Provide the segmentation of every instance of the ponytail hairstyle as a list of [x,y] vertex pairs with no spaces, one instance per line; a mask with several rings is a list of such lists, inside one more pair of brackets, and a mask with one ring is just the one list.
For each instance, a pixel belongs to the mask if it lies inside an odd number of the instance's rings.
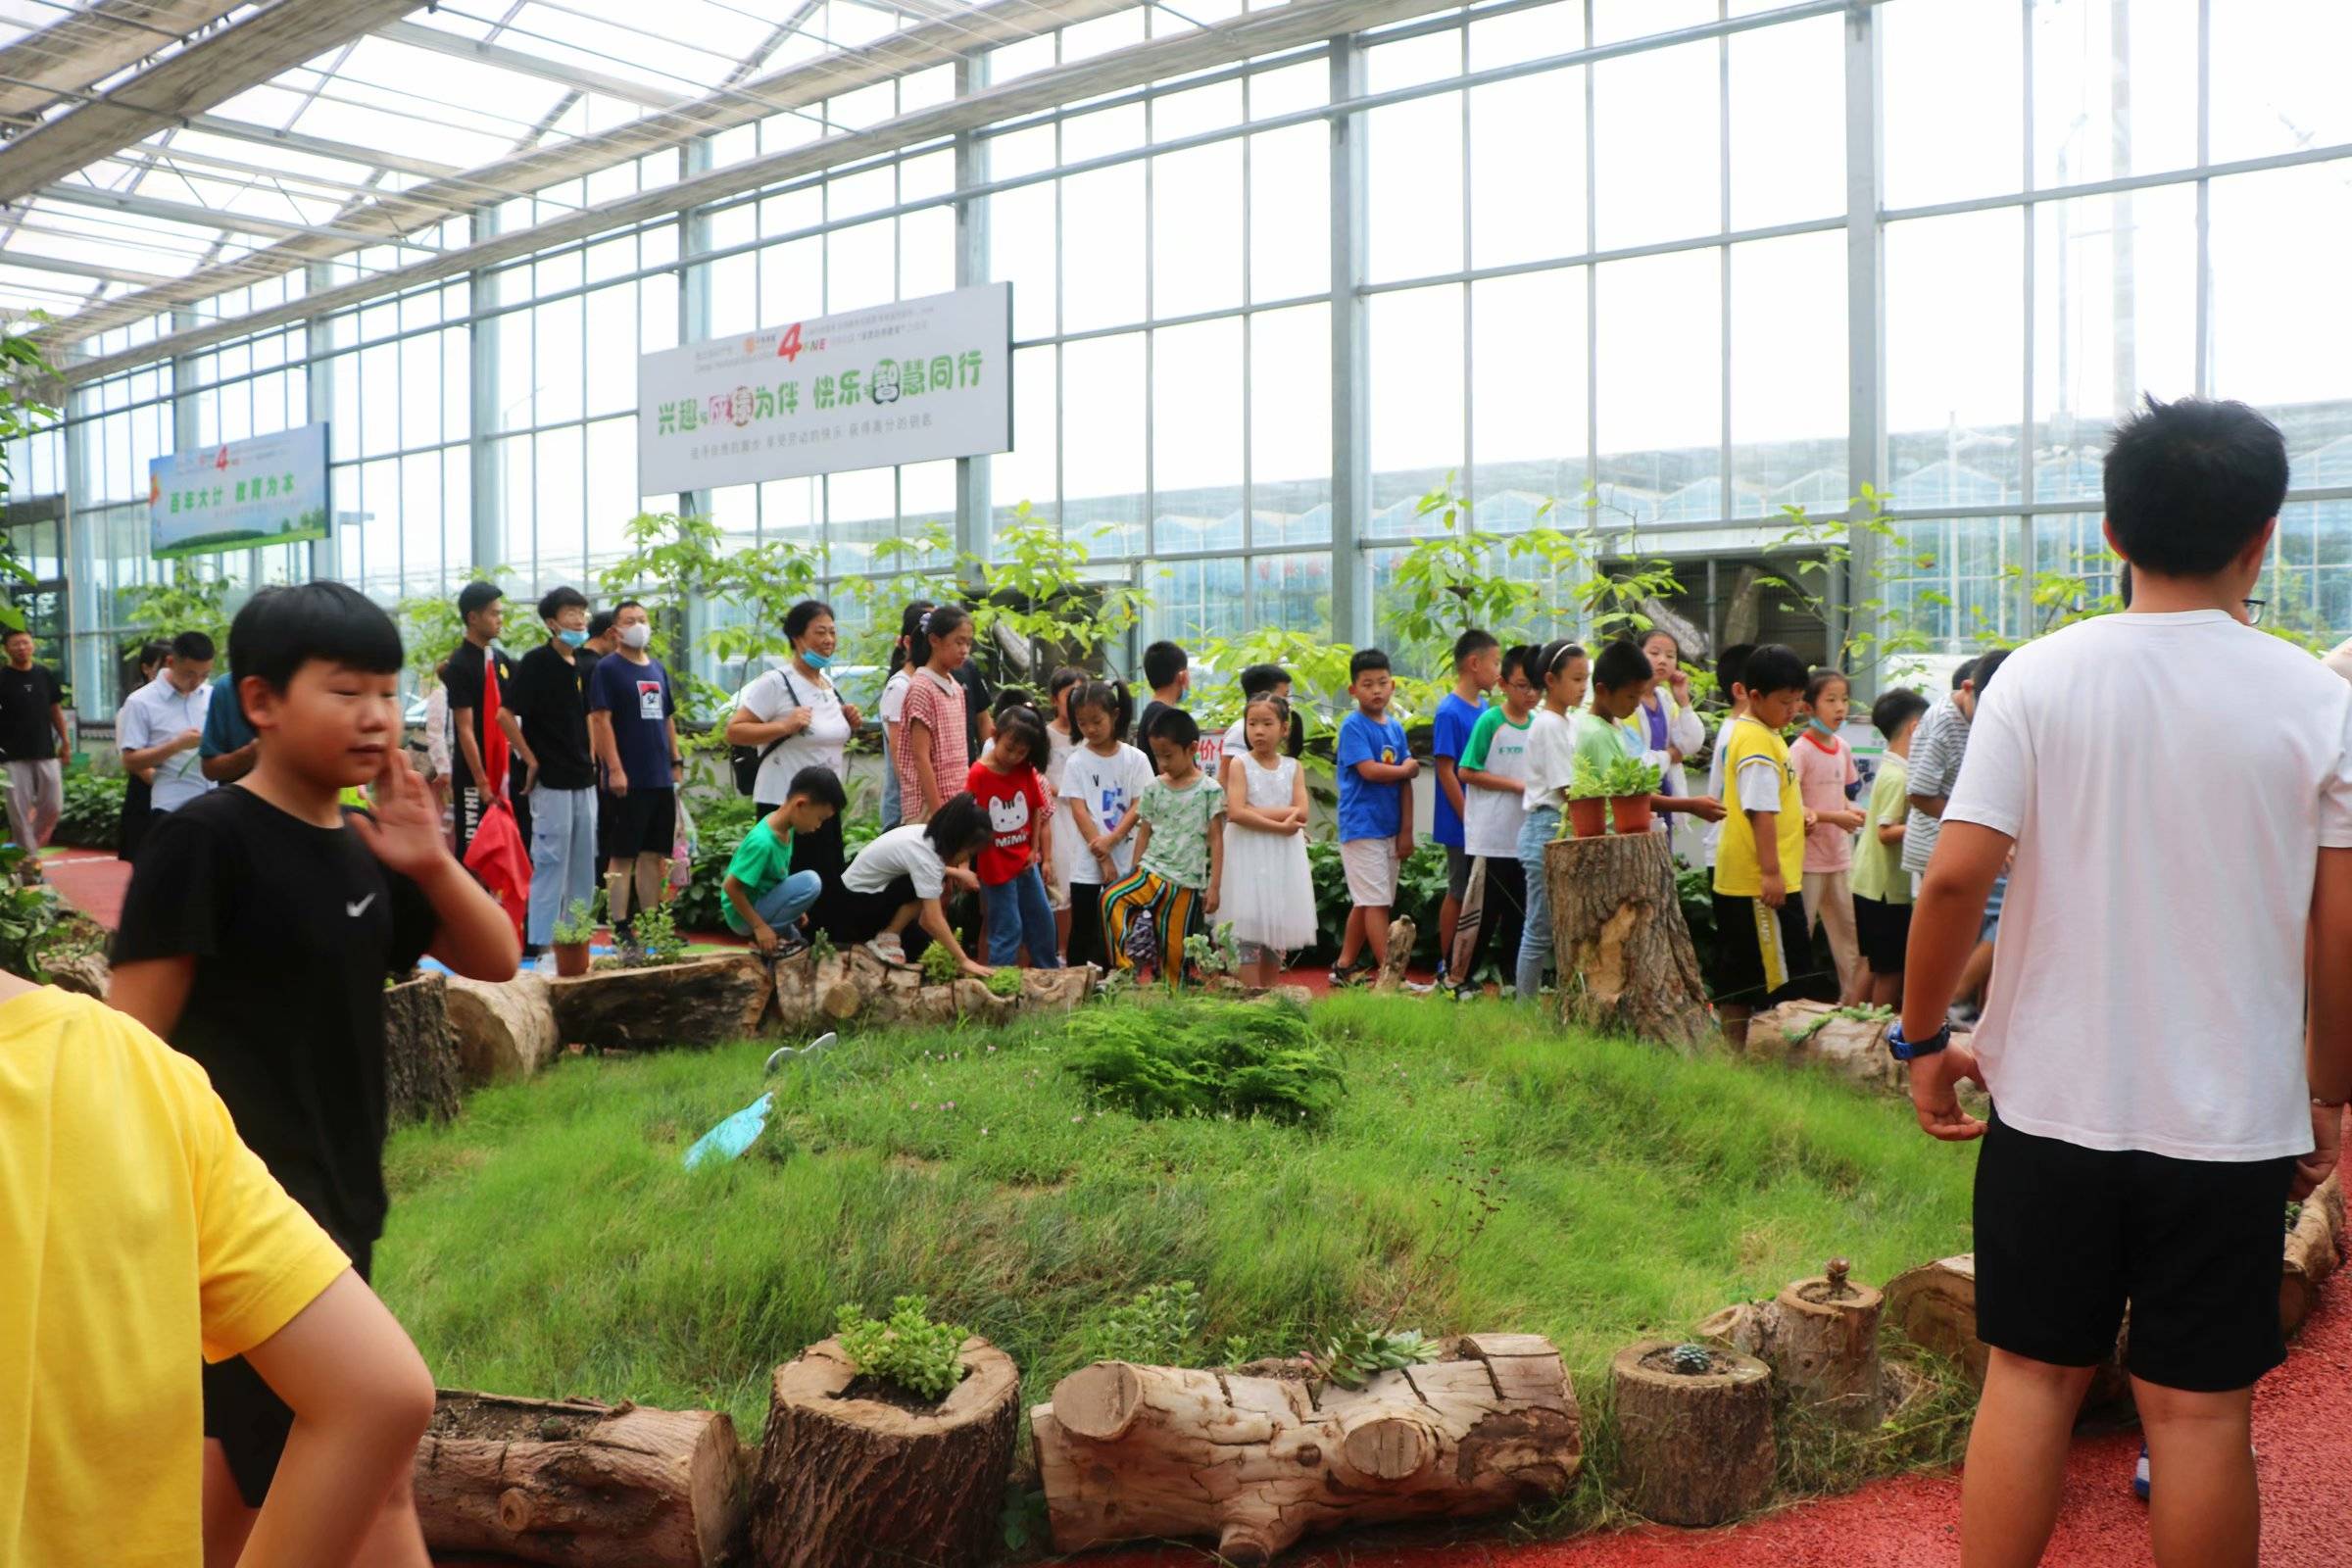
[[1541,656],[1541,668],[1533,672],[1537,675],[1539,688],[1563,666],[1569,658],[1590,658],[1587,650],[1573,639],[1559,639],[1544,646]]
[[918,668],[927,667],[931,661],[934,643],[945,638],[969,620],[969,613],[959,605],[949,603],[930,608],[918,619],[909,640],[908,662]]
[[1054,669],[1048,682],[1048,707],[1053,717],[1059,718],[1066,726],[1071,724],[1070,714],[1063,695],[1089,680],[1086,670],[1074,665],[1064,664]]
[[1041,768],[1050,755],[1050,741],[1045,719],[1035,707],[1023,702],[998,709],[994,741],[998,755],[1002,755],[1006,742],[1010,740],[1020,742],[1025,749],[1023,763],[1033,768]]
[[1090,680],[1080,685],[1072,695],[1069,706],[1074,723],[1076,713],[1083,709],[1099,709],[1111,716],[1113,740],[1127,742],[1133,722],[1135,710],[1132,694],[1124,682],[1105,680]]
[[1037,704],[1027,689],[1018,685],[1000,687],[991,708],[992,718],[1001,720],[1005,713],[1016,709],[1026,709],[1036,712]]
[[887,672],[894,675],[908,664],[908,651],[912,640],[921,629],[925,616],[935,608],[933,602],[918,600],[907,605],[903,612],[901,631],[892,651]]

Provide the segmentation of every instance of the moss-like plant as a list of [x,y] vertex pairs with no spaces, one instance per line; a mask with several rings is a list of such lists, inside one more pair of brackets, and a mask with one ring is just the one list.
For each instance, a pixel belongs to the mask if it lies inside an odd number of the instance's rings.
[[1022,971],[1015,967],[1008,966],[995,969],[984,984],[992,995],[1002,998],[1015,998],[1021,994],[1023,981]]
[[1317,1039],[1301,1010],[1287,1004],[1203,999],[1162,1007],[1110,1006],[1073,1014],[1065,1027],[1065,1065],[1109,1103],[1140,1116],[1265,1115],[1288,1121],[1318,1121],[1336,1106],[1345,1087],[1333,1054]]
[[1601,795],[1611,798],[1651,795],[1657,792],[1661,778],[1661,770],[1658,765],[1633,757],[1619,757],[1597,772]]
[[1605,786],[1603,771],[1595,766],[1589,759],[1580,757],[1573,761],[1570,781],[1565,790],[1565,798],[1569,800],[1603,799],[1611,793]]
[[860,1373],[887,1381],[934,1402],[945,1397],[964,1376],[959,1348],[968,1335],[962,1327],[933,1322],[927,1317],[927,1299],[919,1295],[895,1297],[890,1317],[884,1321],[867,1318],[859,1304],[844,1304],[838,1311],[837,1336],[846,1354]]
[[1306,1357],[1317,1379],[1346,1388],[1359,1388],[1379,1371],[1398,1369],[1436,1359],[1437,1346],[1424,1338],[1420,1331],[1378,1328],[1358,1319],[1329,1338]]
[[924,982],[930,984],[951,984],[961,975],[961,967],[954,953],[943,944],[935,943],[925,949],[919,961],[919,969]]
[[554,924],[553,939],[556,944],[565,946],[583,946],[592,943],[598,924],[595,906],[589,899],[575,899],[571,904],[568,912]]

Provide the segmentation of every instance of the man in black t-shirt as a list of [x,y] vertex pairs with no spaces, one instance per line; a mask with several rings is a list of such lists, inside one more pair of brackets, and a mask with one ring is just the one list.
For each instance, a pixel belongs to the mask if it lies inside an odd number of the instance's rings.
[[596,776],[588,738],[587,678],[594,662],[585,652],[588,602],[579,591],[564,585],[543,596],[537,610],[548,630],[548,641],[518,660],[499,714],[522,773],[519,797],[530,805],[532,877],[524,953],[526,960],[536,956],[552,940],[553,926],[577,902],[594,902],[597,866]]
[[72,750],[62,710],[63,689],[54,671],[33,662],[34,638],[27,629],[11,629],[5,637],[6,665],[0,665],[0,757],[6,760],[8,782],[7,813],[13,841],[35,858],[54,830],[62,810],[62,771],[59,758]]
[[[257,762],[238,783],[195,798],[152,824],[131,877],[114,949],[110,1002],[204,1066],[244,1141],[367,1275],[387,1206],[380,1159],[387,1124],[385,978],[405,975],[427,951],[461,976],[499,981],[514,974],[516,944],[511,920],[449,854],[430,796],[402,750],[397,687],[404,657],[398,631],[381,609],[340,582],[265,588],[237,613],[228,646],[244,710],[260,737]],[[207,1537],[241,1541],[274,1475],[292,1415],[243,1359],[204,1369]],[[423,1544],[406,1492],[382,1506],[357,1561],[422,1561]],[[371,784],[374,813],[344,812],[342,790]]]
[[448,694],[453,776],[456,786],[456,854],[462,863],[489,803],[510,793],[508,779],[491,777],[486,768],[488,733],[484,721],[493,678],[500,692],[513,677],[513,665],[507,655],[493,646],[503,623],[503,593],[496,585],[478,580],[466,585],[457,600],[466,635],[449,660],[444,679]]

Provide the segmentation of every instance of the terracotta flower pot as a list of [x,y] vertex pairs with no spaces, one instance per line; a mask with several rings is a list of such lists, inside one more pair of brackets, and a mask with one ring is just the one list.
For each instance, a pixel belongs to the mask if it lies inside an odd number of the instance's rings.
[[558,977],[574,977],[587,974],[590,968],[591,945],[587,943],[555,943],[554,947]]
[[1606,801],[1600,798],[1571,800],[1566,804],[1574,837],[1581,839],[1605,835],[1607,825]]
[[1650,795],[1644,794],[1610,798],[1608,802],[1615,831],[1620,834],[1637,834],[1649,831],[1653,820],[1653,809]]

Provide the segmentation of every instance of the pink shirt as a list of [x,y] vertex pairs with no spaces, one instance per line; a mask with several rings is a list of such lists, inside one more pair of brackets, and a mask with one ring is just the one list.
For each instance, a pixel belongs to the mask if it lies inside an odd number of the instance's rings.
[[930,733],[930,760],[942,802],[963,790],[969,770],[964,687],[952,676],[943,679],[926,667],[916,672],[906,689],[902,715],[908,741],[896,749],[895,758],[900,778],[905,821],[920,822],[928,819],[915,767],[910,726],[917,720],[924,722]]
[[[1810,729],[1788,748],[1803,806],[1818,814],[1852,808],[1845,790],[1860,779],[1849,746],[1840,738],[1831,738],[1829,751],[1816,743],[1822,739],[1818,730]],[[1822,820],[1808,831],[1803,866],[1806,873],[1844,871],[1852,866],[1852,831]]]

